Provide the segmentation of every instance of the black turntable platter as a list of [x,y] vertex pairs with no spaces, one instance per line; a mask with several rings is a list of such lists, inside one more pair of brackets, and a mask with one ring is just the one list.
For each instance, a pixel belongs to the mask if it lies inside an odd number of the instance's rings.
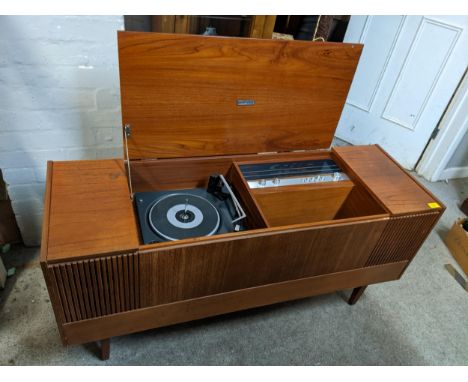
[[222,233],[231,232],[236,228],[233,223],[234,215],[228,202],[219,198],[201,188],[194,189],[135,193],[135,201],[142,239],[144,244],[185,239],[195,237],[209,236]]
[[168,240],[177,240],[199,236],[209,236],[216,233],[220,224],[220,216],[214,205],[205,198],[200,196],[187,193],[174,193],[165,196],[155,202],[151,207],[148,215],[149,223],[154,232]]

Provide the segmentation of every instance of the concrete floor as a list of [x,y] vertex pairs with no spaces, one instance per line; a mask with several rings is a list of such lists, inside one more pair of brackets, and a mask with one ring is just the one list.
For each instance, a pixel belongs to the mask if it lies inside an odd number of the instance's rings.
[[111,359],[103,363],[96,357],[97,345],[62,347],[43,278],[38,263],[39,248],[14,247],[3,259],[7,267],[18,266],[16,275],[8,279],[6,289],[0,292],[0,365],[422,365],[468,365],[468,293],[460,287],[444,268],[445,263],[456,264],[441,239],[457,217],[463,215],[456,205],[468,196],[468,178],[448,182],[429,183],[422,180],[449,208],[427,240],[401,280],[370,286],[356,306],[348,306],[343,299],[349,292],[341,292],[252,310],[117,338],[111,340]]

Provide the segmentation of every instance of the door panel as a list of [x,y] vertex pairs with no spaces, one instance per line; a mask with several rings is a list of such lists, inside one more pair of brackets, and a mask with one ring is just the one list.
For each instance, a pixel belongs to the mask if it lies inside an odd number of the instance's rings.
[[467,37],[468,17],[464,16],[352,16],[345,39],[346,42],[359,42],[365,45],[361,58],[336,134],[339,138],[354,144],[369,144],[378,143],[402,164],[405,168],[412,169],[420,156],[462,77],[468,63],[468,41]]

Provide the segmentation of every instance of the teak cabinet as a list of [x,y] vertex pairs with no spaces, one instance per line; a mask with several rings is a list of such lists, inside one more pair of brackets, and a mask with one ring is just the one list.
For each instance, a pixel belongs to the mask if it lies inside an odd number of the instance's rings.
[[[361,45],[191,36],[163,34],[119,32],[119,57],[123,124],[127,126],[125,159],[48,162],[48,168],[41,255],[41,263],[61,337],[65,345],[103,340],[102,357],[109,357],[109,341],[112,337],[230,312],[356,287],[349,302],[355,303],[367,285],[399,279],[446,208],[377,145],[329,148],[362,49]],[[142,245],[131,192],[186,189],[205,186],[212,173],[224,174],[247,213],[246,231]],[[333,159],[350,178],[344,182],[280,187],[276,190],[250,189],[239,168],[241,164],[306,159]],[[238,106],[237,99],[255,100],[253,106]]]

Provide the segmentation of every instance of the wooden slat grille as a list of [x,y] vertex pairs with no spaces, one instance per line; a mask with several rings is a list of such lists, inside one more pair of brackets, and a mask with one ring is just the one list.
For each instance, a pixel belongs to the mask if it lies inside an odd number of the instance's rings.
[[392,217],[388,223],[382,235],[366,263],[366,266],[378,265],[382,264],[407,260],[411,261],[431,231],[440,216],[439,212],[420,214]]
[[50,265],[48,270],[58,291],[61,308],[66,322],[72,322],[140,308],[139,287],[139,254],[125,254],[120,255],[98,259],[86,260],[63,264]]

